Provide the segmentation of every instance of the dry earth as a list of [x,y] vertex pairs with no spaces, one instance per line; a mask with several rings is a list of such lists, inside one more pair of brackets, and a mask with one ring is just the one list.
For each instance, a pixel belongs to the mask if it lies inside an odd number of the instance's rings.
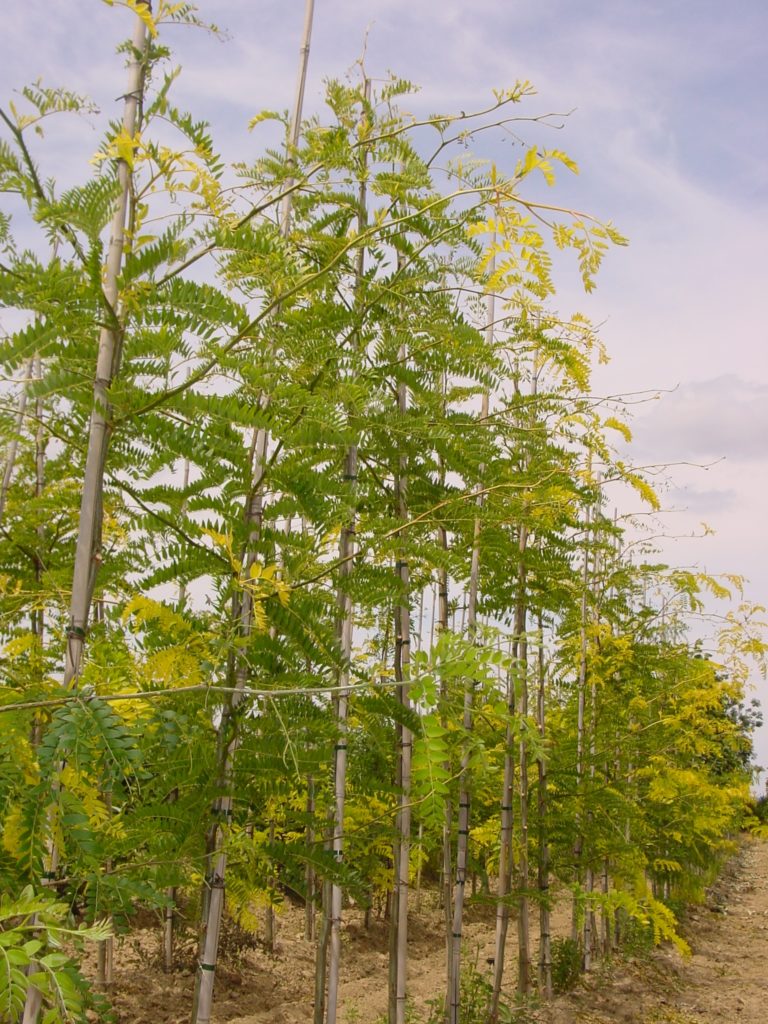
[[[551,1005],[520,1011],[519,1022],[550,1024],[767,1024],[768,1008],[768,843],[746,839],[703,905],[689,912],[682,928],[693,954],[686,960],[668,946],[648,955],[602,965],[575,991],[557,998]],[[280,916],[276,955],[256,947],[222,968],[217,975],[215,1024],[302,1024],[312,1020],[313,946],[302,937],[303,914],[299,908],[286,907]],[[121,1024],[185,1024],[189,1019],[194,978],[189,953],[185,965],[168,977],[159,970],[158,932],[148,930],[121,941],[116,951],[114,1004]],[[341,1024],[375,1024],[386,1011],[387,927],[375,919],[367,932],[358,914],[351,912],[344,933],[344,977],[341,994]],[[411,920],[409,989],[416,1014],[424,1014],[430,1000],[443,993],[444,959],[438,911],[425,905]],[[487,971],[486,959],[493,954],[493,909],[479,905],[471,909],[466,930],[466,951],[481,971]],[[553,932],[565,935],[570,914],[565,902],[555,916]],[[510,975],[514,974],[515,949],[513,933],[508,948]]]
[[546,1024],[738,1024],[766,1024],[768,1015],[768,842],[745,840],[702,906],[687,912],[682,931],[692,950],[691,958],[683,959],[671,948],[658,949],[648,960],[630,962],[613,971],[607,978],[590,978],[581,989],[536,1016]]

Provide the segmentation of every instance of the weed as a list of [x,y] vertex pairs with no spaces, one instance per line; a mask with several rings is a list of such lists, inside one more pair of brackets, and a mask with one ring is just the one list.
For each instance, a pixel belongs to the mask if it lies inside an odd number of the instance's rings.
[[645,959],[649,957],[655,946],[653,931],[652,927],[643,923],[635,918],[628,918],[622,933],[622,954],[626,957],[634,957],[638,959]]
[[554,938],[551,944],[552,972],[552,981],[555,992],[560,993],[570,991],[578,982],[581,972],[582,954],[580,944],[570,937]]
[[[459,1024],[485,1024],[492,996],[493,986],[491,978],[478,969],[477,958],[474,963],[468,963],[462,971],[461,979],[459,1015]],[[500,999],[498,1011],[498,1024],[532,1024],[533,1019],[530,1014],[533,1003],[529,1000],[513,1006]],[[429,1012],[424,1024],[442,1024],[445,1020],[445,1000],[441,998],[429,1001]]]

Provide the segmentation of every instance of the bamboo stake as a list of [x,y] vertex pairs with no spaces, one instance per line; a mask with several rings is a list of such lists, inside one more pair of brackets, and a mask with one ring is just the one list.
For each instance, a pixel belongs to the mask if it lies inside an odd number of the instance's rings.
[[[132,171],[125,159],[118,159],[117,174],[120,190],[113,216],[104,277],[103,291],[107,306],[107,323],[100,331],[78,531],[76,547],[63,685],[68,686],[79,676],[95,579],[101,559],[100,547],[103,483],[110,429],[109,418],[109,392],[119,357],[120,332],[116,317],[118,302],[118,282],[125,246],[124,235],[130,200]],[[143,96],[147,29],[146,23],[137,15],[135,19],[122,124],[123,133],[132,139],[135,135]],[[145,7],[152,8],[148,0],[139,0]]]
[[[309,58],[314,11],[314,0],[306,0],[303,27],[299,55],[299,68],[289,130],[289,153],[296,149],[299,141]],[[293,191],[294,179],[290,178],[287,184],[286,191],[281,210],[281,229],[283,234],[286,238],[290,231],[290,224],[293,202]]]

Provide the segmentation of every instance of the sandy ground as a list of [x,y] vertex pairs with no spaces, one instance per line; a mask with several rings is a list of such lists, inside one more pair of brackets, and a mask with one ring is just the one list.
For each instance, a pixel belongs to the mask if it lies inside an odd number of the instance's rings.
[[745,1024],[767,1024],[768,1012],[768,842],[746,840],[711,892],[705,904],[689,911],[681,929],[693,952],[687,960],[668,947],[655,951],[650,958],[619,965],[605,977],[597,976],[587,979],[578,990],[534,1018],[547,1024],[719,1024],[726,1022]]
[[[672,948],[664,947],[647,956],[601,965],[573,992],[557,998],[551,1005],[526,1007],[519,1015],[520,1024],[717,1024],[724,1022],[767,1024],[768,1013],[768,842],[747,840],[703,905],[690,911],[682,928],[693,954],[685,960]],[[228,961],[217,974],[214,1020],[216,1024],[302,1024],[312,1021],[313,945],[303,938],[303,911],[287,906],[279,916],[276,954],[258,947]],[[159,931],[147,930],[120,941],[116,953],[115,989],[112,996],[120,1024],[185,1024],[189,1020],[194,979],[191,953],[182,954],[180,967],[170,976],[159,970]],[[364,929],[360,913],[351,910],[344,929],[340,1024],[376,1024],[386,1012],[387,962],[387,925],[374,919],[369,932]],[[420,913],[411,915],[409,990],[415,1012],[425,1016],[429,1002],[443,993],[444,957],[439,914],[426,893]],[[466,957],[488,973],[487,959],[493,954],[494,908],[480,906],[470,909],[465,934]],[[514,921],[508,946],[509,1002],[513,1000],[516,949]],[[563,935],[568,931],[569,910],[565,902],[554,916],[553,933]]]

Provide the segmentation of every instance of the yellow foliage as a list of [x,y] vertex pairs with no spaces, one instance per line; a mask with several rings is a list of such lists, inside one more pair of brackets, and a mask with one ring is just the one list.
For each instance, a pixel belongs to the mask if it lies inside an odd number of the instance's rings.
[[132,136],[123,128],[118,134],[114,136],[104,149],[95,153],[90,162],[95,165],[110,159],[124,161],[132,171],[136,162],[137,155],[142,146],[140,132]]
[[194,685],[199,684],[203,680],[200,661],[186,646],[179,645],[164,648],[149,655],[144,663],[144,671],[150,682],[165,688]]
[[22,823],[21,807],[17,805],[12,806],[3,823],[2,834],[2,846],[14,859],[19,859],[21,855],[22,845],[21,823]]
[[172,634],[179,631],[189,632],[189,624],[183,615],[164,603],[154,600],[143,595],[137,594],[129,600],[123,610],[121,618],[124,623],[133,620],[134,628],[138,629],[150,622],[155,621],[162,628]]
[[109,820],[110,812],[100,795],[95,783],[82,775],[71,764],[66,764],[62,769],[59,776],[62,787],[66,789],[79,798],[88,817],[92,827],[96,828],[104,824]]
[[627,424],[613,416],[609,416],[604,420],[603,425],[605,428],[614,430],[620,433],[624,439],[628,443],[632,441],[632,434]]
[[34,649],[39,643],[38,638],[32,633],[24,633],[8,641],[4,646],[2,651],[3,655],[11,660],[14,660]]

